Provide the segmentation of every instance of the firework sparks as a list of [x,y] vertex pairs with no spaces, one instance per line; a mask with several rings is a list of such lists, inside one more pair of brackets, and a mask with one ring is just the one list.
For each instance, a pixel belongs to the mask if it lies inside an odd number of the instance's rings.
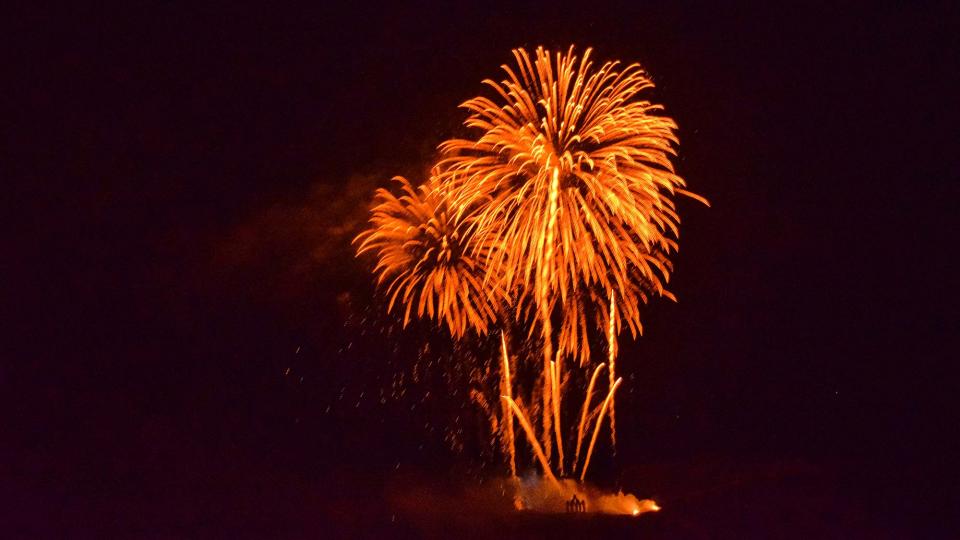
[[[656,114],[662,107],[634,98],[653,84],[638,64],[619,69],[619,63],[609,62],[594,71],[589,48],[578,62],[572,47],[564,55],[538,48],[532,56],[523,49],[514,50],[517,68],[502,66],[508,78],[500,82],[483,81],[497,93],[497,100],[479,96],[461,105],[471,113],[464,125],[479,131],[476,139],[453,139],[442,144],[438,176],[451,187],[457,210],[470,221],[472,231],[488,245],[498,246],[487,253],[487,281],[500,281],[506,290],[519,289],[517,314],[535,313],[541,332],[542,359],[541,396],[541,440],[548,460],[555,443],[561,472],[564,467],[558,383],[563,358],[574,357],[583,365],[589,360],[588,328],[607,330],[610,386],[615,381],[615,343],[620,323],[625,322],[635,337],[641,330],[639,307],[650,293],[673,298],[664,286],[670,276],[669,255],[676,250],[679,219],[672,196],[689,193],[670,162],[677,141],[673,119]],[[560,323],[554,355],[553,316],[558,311]],[[611,437],[615,444],[615,405],[610,403]],[[609,313],[603,311],[601,298],[609,301]]]
[[[499,102],[483,96],[472,99],[461,105],[471,113],[464,125],[480,131],[476,139],[454,139],[441,144],[440,176],[454,187],[455,206],[462,213],[469,211],[476,234],[499,248],[489,252],[487,263],[488,279],[502,280],[507,290],[517,287],[530,292],[520,299],[535,304],[544,337],[544,374],[552,357],[549,315],[558,307],[563,315],[556,348],[562,357],[573,356],[585,363],[590,357],[587,335],[589,326],[604,328],[605,313],[584,290],[594,288],[615,292],[625,300],[647,300],[638,287],[669,297],[664,285],[669,279],[670,267],[667,256],[675,250],[679,220],[672,197],[677,194],[690,194],[670,162],[677,141],[673,119],[656,114],[662,107],[634,97],[654,85],[637,63],[620,70],[618,62],[609,62],[594,70],[589,48],[578,62],[572,47],[564,55],[537,48],[533,59],[524,49],[514,50],[517,68],[502,66],[508,77],[501,82],[483,81],[496,92]],[[639,302],[618,302],[618,320],[626,323],[635,336],[640,330]],[[550,402],[545,388],[543,401]]]
[[[506,76],[502,81],[484,80],[495,96],[472,98],[461,105],[470,113],[464,124],[474,136],[444,142],[429,181],[416,189],[400,177],[400,197],[383,188],[377,191],[368,230],[357,236],[358,254],[373,253],[378,258],[374,270],[389,299],[387,310],[402,309],[404,326],[414,316],[444,323],[455,339],[501,330],[499,388],[488,399],[477,390],[475,399],[491,418],[492,431],[508,459],[512,477],[517,475],[514,417],[519,421],[537,461],[553,484],[565,470],[563,398],[564,388],[580,384],[565,362],[584,368],[590,363],[590,339],[607,341],[607,362],[594,367],[581,407],[571,471],[576,474],[586,433],[594,424],[579,478],[585,478],[604,418],[609,418],[612,448],[616,445],[615,393],[622,382],[616,371],[617,337],[626,327],[634,338],[642,332],[640,309],[651,297],[675,298],[666,288],[672,271],[670,257],[677,249],[679,222],[674,198],[682,195],[709,204],[688,190],[671,163],[678,142],[674,120],[661,114],[662,107],[638,97],[654,85],[640,65],[609,62],[595,67],[589,48],[579,58],[572,48],[555,54],[540,47],[532,54],[522,49],[513,50],[516,67],[502,66]],[[525,328],[527,353],[518,355],[515,370],[508,355],[506,333]],[[607,394],[601,405],[591,411],[594,388],[604,366],[608,372]],[[539,374],[531,381],[525,362],[537,362]],[[501,402],[499,418],[491,404],[498,394]],[[518,403],[539,423],[536,427]]]

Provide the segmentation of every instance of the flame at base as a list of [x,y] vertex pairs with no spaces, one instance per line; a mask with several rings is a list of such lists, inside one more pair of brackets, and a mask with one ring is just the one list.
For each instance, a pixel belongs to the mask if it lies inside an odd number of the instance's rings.
[[508,479],[507,482],[512,485],[514,506],[518,510],[548,513],[565,513],[567,509],[566,504],[575,495],[586,504],[586,512],[619,515],[629,515],[638,516],[645,513],[658,511],[662,509],[653,499],[638,499],[635,495],[627,493],[606,493],[591,484],[578,482],[572,479],[549,480],[536,475],[528,475],[523,477]]

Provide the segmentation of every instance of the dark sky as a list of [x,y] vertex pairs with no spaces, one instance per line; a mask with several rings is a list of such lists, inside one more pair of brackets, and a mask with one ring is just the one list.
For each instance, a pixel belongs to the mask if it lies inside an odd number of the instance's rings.
[[683,202],[681,248],[672,285],[680,303],[654,302],[648,309],[645,337],[624,348],[624,370],[635,375],[635,420],[621,419],[626,448],[651,459],[716,453],[856,463],[875,468],[919,467],[925,474],[944,467],[956,421],[954,218],[957,198],[957,7],[948,2],[896,7],[827,3],[788,8],[587,3],[579,8],[420,5],[398,7],[192,8],[157,2],[133,8],[16,14],[4,39],[15,73],[5,84],[16,100],[4,130],[12,209],[3,267],[6,284],[2,378],[8,420],[1,446],[18,487],[43,502],[50,485],[80,497],[152,485],[172,462],[186,479],[215,461],[219,475],[264,464],[293,475],[319,474],[338,463],[391,468],[395,459],[456,461],[435,444],[423,457],[421,422],[365,405],[352,412],[341,401],[377,390],[388,345],[368,342],[362,353],[341,351],[357,336],[343,323],[371,283],[346,246],[373,188],[398,173],[421,178],[441,140],[460,132],[458,103],[476,94],[517,46],[594,46],[596,58],[639,61],[658,84],[652,95],[680,125],[679,171],[713,208]]

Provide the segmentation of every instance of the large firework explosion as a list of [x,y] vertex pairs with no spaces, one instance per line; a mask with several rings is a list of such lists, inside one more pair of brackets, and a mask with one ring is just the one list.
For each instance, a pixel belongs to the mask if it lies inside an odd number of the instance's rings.
[[[659,114],[663,107],[637,97],[654,85],[639,65],[608,62],[595,69],[588,48],[580,59],[572,47],[564,54],[538,48],[533,55],[522,49],[513,50],[517,67],[502,66],[507,78],[499,82],[484,80],[494,97],[476,97],[461,104],[470,114],[464,124],[474,136],[444,142],[430,179],[417,189],[401,178],[401,197],[379,189],[369,229],[358,237],[359,253],[374,252],[378,260],[375,270],[389,297],[388,311],[402,306],[405,325],[413,315],[444,322],[457,340],[472,330],[480,337],[498,328],[503,342],[495,400],[502,401],[498,431],[515,475],[514,418],[519,422],[534,455],[549,478],[571,471],[585,477],[603,419],[609,417],[614,438],[614,394],[620,384],[615,365],[618,335],[625,326],[635,338],[642,330],[639,308],[653,296],[673,297],[667,289],[680,221],[673,197],[683,195],[707,202],[687,190],[671,164],[678,142],[674,120]],[[512,365],[531,363],[534,357],[511,360],[506,335],[516,335],[539,351],[539,375],[527,381],[511,375]],[[564,414],[563,395],[582,382],[587,393],[581,406]],[[591,366],[591,340],[606,343],[608,363]],[[594,406],[592,399],[599,374],[606,368],[606,397]],[[562,418],[576,414],[577,430],[564,437]],[[576,440],[573,456],[563,450]]]

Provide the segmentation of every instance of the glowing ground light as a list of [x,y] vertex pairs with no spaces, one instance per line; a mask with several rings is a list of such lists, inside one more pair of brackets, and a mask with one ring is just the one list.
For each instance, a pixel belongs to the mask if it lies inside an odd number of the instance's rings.
[[642,513],[649,512],[657,512],[661,510],[661,508],[654,500],[646,499],[641,502],[642,508],[639,506],[634,508],[631,515],[637,516]]

